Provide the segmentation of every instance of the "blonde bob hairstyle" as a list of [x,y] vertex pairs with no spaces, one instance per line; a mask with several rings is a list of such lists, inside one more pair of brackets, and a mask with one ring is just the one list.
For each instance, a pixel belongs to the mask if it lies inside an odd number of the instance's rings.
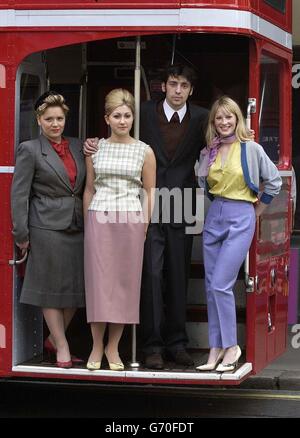
[[215,128],[215,120],[216,114],[219,109],[223,109],[226,113],[235,114],[237,122],[235,129],[235,134],[238,141],[246,141],[251,140],[251,135],[249,130],[246,126],[244,117],[240,108],[238,104],[234,100],[227,96],[222,96],[215,101],[211,109],[209,114],[208,125],[206,132],[206,139],[207,145],[211,145],[212,141],[218,134]]
[[38,117],[42,116],[49,107],[60,107],[62,110],[65,116],[66,116],[69,111],[69,107],[66,105],[65,100],[63,96],[59,94],[49,94],[49,95],[45,97],[40,101],[36,107],[35,112],[37,117]]
[[119,89],[114,89],[107,94],[105,98],[105,115],[108,116],[114,111],[117,107],[125,105],[129,107],[134,117],[135,111],[135,104],[133,95],[127,90],[126,89],[118,88]]

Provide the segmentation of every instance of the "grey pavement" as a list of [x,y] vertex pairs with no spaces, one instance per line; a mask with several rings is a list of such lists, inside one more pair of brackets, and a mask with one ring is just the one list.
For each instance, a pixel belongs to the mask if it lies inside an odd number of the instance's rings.
[[300,391],[300,324],[288,327],[288,343],[286,352],[270,364],[258,374],[251,376],[240,385],[240,388],[244,389],[249,388],[255,389],[296,391]]

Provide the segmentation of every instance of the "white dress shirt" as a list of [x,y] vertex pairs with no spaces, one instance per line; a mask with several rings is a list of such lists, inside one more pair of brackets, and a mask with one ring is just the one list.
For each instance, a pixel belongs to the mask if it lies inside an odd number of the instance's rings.
[[182,108],[176,111],[167,103],[166,98],[163,103],[163,106],[164,112],[169,123],[174,113],[176,112],[178,113],[180,124],[185,115],[187,110],[187,107],[186,102]]

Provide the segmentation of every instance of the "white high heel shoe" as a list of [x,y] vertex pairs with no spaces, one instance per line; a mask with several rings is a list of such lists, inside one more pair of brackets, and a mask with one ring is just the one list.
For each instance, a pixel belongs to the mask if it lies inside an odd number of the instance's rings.
[[240,347],[237,345],[236,353],[234,361],[231,363],[224,364],[222,363],[217,366],[216,371],[221,372],[231,371],[235,369],[237,367],[238,363],[238,361],[242,353]]
[[196,367],[196,370],[203,371],[211,371],[215,369],[224,357],[225,351],[224,349],[221,349],[219,352],[217,357],[215,361],[211,363],[207,363]]

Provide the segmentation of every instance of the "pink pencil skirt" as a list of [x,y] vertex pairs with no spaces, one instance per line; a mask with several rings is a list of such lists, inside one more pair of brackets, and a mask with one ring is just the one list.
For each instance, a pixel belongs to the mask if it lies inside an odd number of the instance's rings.
[[140,290],[143,261],[144,239],[144,224],[142,218],[142,212],[100,212],[89,210],[85,224],[84,249],[84,265],[87,322],[106,322],[130,324],[135,324],[139,323]]

